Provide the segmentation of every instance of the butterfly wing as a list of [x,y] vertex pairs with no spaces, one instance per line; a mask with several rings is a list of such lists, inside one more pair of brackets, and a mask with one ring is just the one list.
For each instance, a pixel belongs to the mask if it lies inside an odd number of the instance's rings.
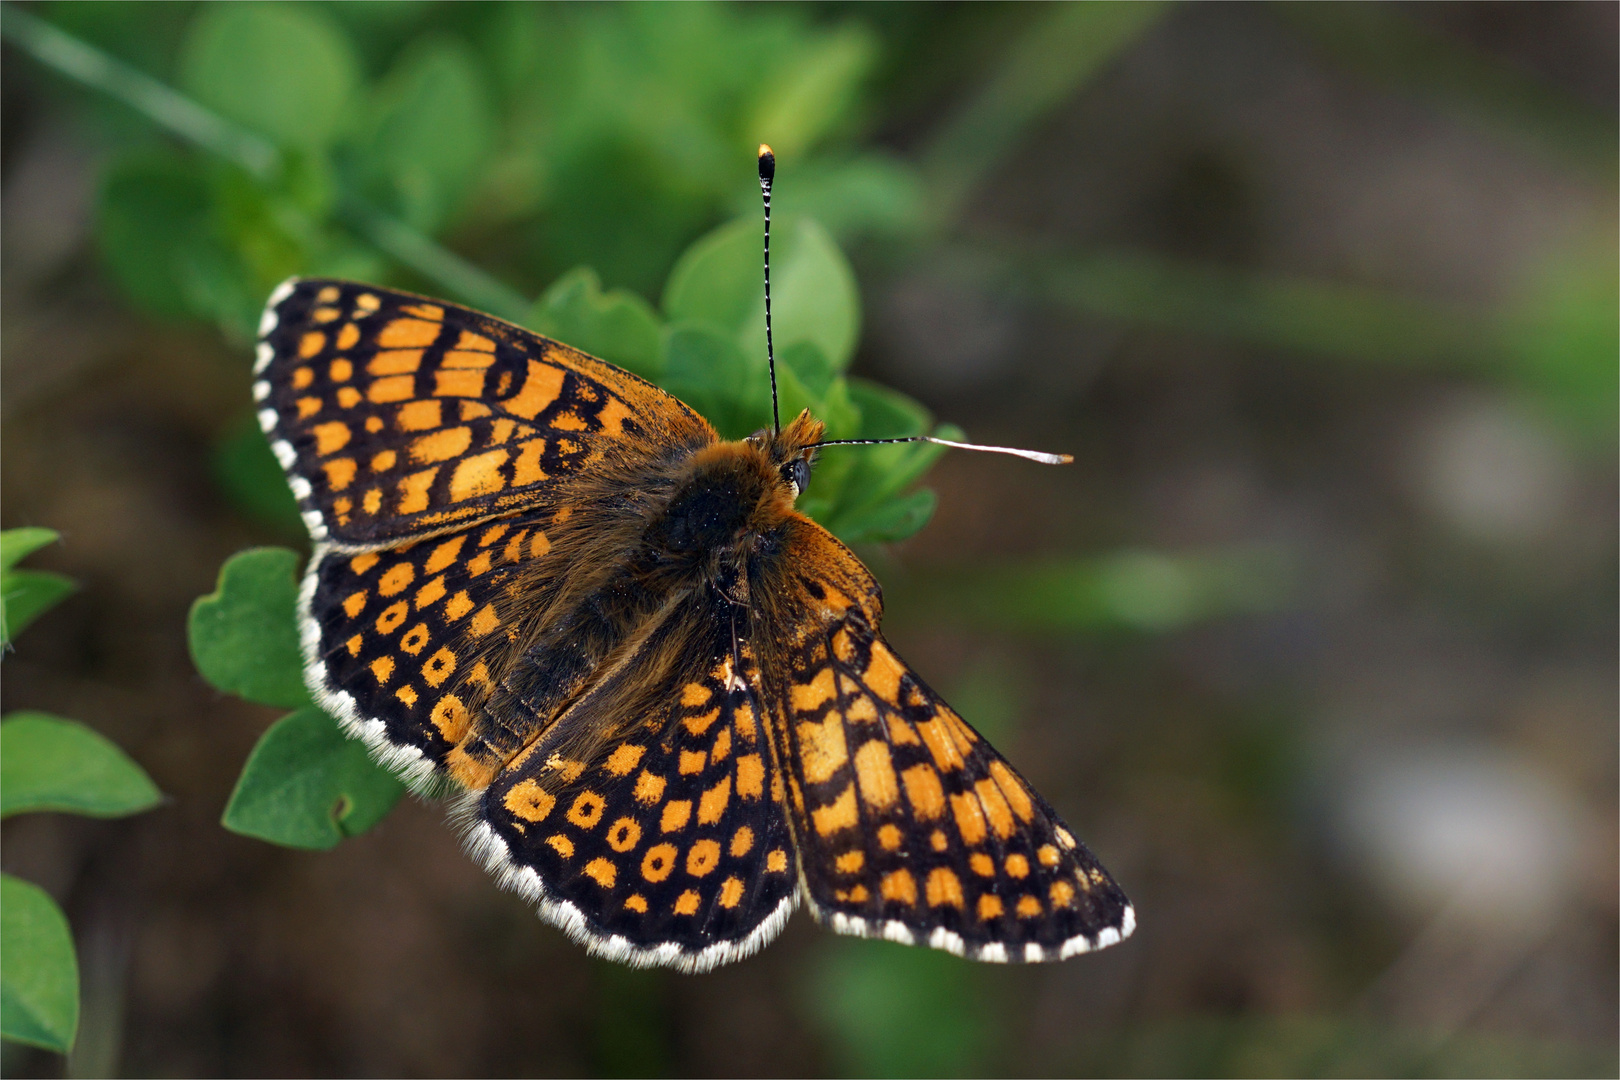
[[544,733],[466,804],[472,849],[499,880],[537,902],[543,916],[599,955],[623,962],[700,971],[750,954],[776,936],[797,902],[798,886],[781,791],[763,735],[753,660],[735,638],[730,601],[706,592],[677,601],[659,616],[654,627]]
[[802,520],[784,545],[791,556],[776,586],[780,600],[764,609],[754,637],[763,670],[763,697],[777,705],[770,733],[788,788],[788,807],[807,901],[818,917],[840,932],[924,944],[985,961],[1057,960],[1119,941],[1135,927],[1132,907],[1111,877],[1016,771],[893,653],[878,632],[881,610],[876,584],[847,549],[814,523]]
[[261,324],[254,388],[261,424],[288,476],[313,539],[349,550],[379,548],[511,511],[545,505],[570,479],[604,462],[676,457],[717,438],[707,422],[671,396],[633,375],[529,331],[456,305],[356,283],[292,279],[273,293]]

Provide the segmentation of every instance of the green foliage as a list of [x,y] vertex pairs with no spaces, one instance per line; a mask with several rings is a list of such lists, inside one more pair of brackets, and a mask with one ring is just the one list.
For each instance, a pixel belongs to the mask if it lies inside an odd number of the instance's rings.
[[65,1054],[72,1048],[79,1020],[79,976],[72,935],[65,916],[49,895],[33,884],[7,874],[0,876],[0,1037]]
[[216,591],[194,602],[187,627],[193,661],[200,673],[217,689],[263,704],[295,709],[310,703],[302,677],[302,664],[296,619],[298,555],[282,548],[260,548],[240,552],[222,567]]
[[259,548],[238,553],[223,566],[216,591],[195,601],[187,630],[193,659],[200,673],[217,689],[258,703],[296,709],[267,729],[248,759],[221,822],[232,831],[292,847],[324,849],[370,828],[393,807],[405,790],[396,778],[371,760],[363,746],[345,737],[332,718],[311,703],[303,679],[296,613],[298,555],[284,548]]
[[346,837],[361,834],[387,815],[405,791],[399,781],[372,761],[363,745],[344,736],[329,715],[310,705],[279,719],[260,739],[246,763],[222,818],[225,827],[235,832],[294,848],[329,849]]
[[151,809],[160,803],[163,796],[143,770],[112,742],[84,724],[36,711],[10,713],[0,725],[0,818],[23,812],[57,811],[97,817],[121,817]]
[[649,380],[657,381],[665,369],[659,316],[647,302],[625,288],[603,291],[598,273],[588,267],[580,267],[563,275],[541,296],[526,323],[537,332],[615,364]]
[[54,542],[59,535],[52,530],[40,528],[23,528],[0,532],[0,645],[7,644],[35,619],[75,591],[77,586],[72,580],[58,573],[17,568],[16,563],[40,548]]

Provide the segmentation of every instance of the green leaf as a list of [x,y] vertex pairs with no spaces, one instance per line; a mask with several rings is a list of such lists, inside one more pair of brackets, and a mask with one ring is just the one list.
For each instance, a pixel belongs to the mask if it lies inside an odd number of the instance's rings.
[[854,105],[862,83],[877,59],[878,43],[875,34],[862,23],[848,22],[832,33],[806,43],[794,60],[764,83],[765,92],[746,128],[764,134],[778,154],[796,159],[837,126]]
[[351,45],[340,26],[323,10],[312,5],[241,3],[201,6],[186,38],[180,61],[180,82],[199,102],[235,122],[289,146],[320,147],[331,143],[347,119],[351,97],[359,81],[359,67]]
[[[817,344],[838,372],[847,368],[860,331],[860,302],[853,271],[831,236],[810,218],[789,217],[772,224],[772,291],[774,344],[779,351],[803,340]],[[670,319],[701,320],[731,332],[745,354],[765,356],[761,226],[757,219],[744,218],[715,230],[692,245],[682,256],[670,276],[662,303]]]
[[59,534],[54,530],[36,527],[25,527],[0,532],[0,570],[9,570],[19,561],[36,551],[54,542],[59,538]]
[[229,431],[214,450],[212,462],[214,476],[221,489],[235,506],[249,516],[276,529],[290,538],[301,538],[307,535],[296,500],[289,488],[284,471],[273,455],[263,432],[252,415],[244,415]]
[[98,244],[103,261],[126,296],[139,307],[159,316],[181,318],[195,313],[182,272],[188,251],[207,241],[211,195],[207,180],[196,166],[170,153],[146,153],[127,156],[114,163],[104,175],[98,199]]
[[123,817],[157,806],[163,796],[147,774],[113,742],[82,723],[35,711],[10,713],[0,724],[0,818],[21,812],[49,811],[75,813],[95,817]]
[[49,895],[35,885],[9,875],[0,875],[0,1036],[65,1054],[73,1047],[79,1020],[79,974],[71,931],[63,913]]
[[891,499],[873,508],[836,517],[833,524],[828,526],[845,542],[851,544],[899,541],[913,535],[927,524],[937,506],[937,496],[931,489],[922,489],[904,497]]
[[262,736],[246,763],[221,821],[231,831],[293,848],[326,849],[373,826],[389,812],[405,790],[396,778],[370,759],[362,743],[345,737],[330,716],[312,705],[283,717]]
[[306,706],[310,700],[302,678],[302,662],[296,619],[298,554],[283,548],[255,548],[236,554],[221,568],[216,591],[195,601],[190,612],[188,631],[192,659],[199,672],[216,688],[262,704],[290,707]]
[[662,386],[704,416],[725,438],[741,438],[770,423],[770,387],[763,353],[756,359],[745,355],[732,337],[709,325],[691,322],[671,324],[666,328],[663,350],[665,371]]
[[12,569],[0,574],[0,639],[8,643],[34,620],[77,589],[76,583],[70,578],[54,572],[23,569]]
[[581,266],[562,276],[541,296],[527,322],[532,329],[653,381],[663,373],[660,321],[655,311],[644,299],[625,289],[603,291],[595,270]]
[[387,200],[411,225],[431,233],[453,213],[493,148],[496,124],[478,62],[464,44],[451,38],[431,37],[412,43],[378,87],[365,162],[375,181],[386,187]]

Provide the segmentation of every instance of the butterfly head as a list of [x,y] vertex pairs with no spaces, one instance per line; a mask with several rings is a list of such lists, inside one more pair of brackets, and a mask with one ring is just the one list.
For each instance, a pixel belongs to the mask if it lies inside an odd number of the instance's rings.
[[747,442],[765,453],[781,482],[788,488],[790,504],[806,491],[815,455],[814,446],[820,441],[826,426],[805,410],[791,422],[773,435],[768,429],[763,429],[748,438]]

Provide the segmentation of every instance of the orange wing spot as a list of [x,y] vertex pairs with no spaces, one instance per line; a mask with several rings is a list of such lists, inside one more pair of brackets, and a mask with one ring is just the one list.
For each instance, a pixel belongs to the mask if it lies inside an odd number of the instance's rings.
[[310,396],[298,398],[296,402],[298,420],[307,419],[319,412],[322,406],[321,398]]
[[560,854],[565,860],[571,858],[575,849],[572,840],[564,834],[554,834],[546,840],[547,844]]
[[948,838],[943,830],[936,828],[931,833],[929,838],[930,846],[937,852],[944,852],[948,846]]
[[350,518],[350,512],[353,507],[352,499],[347,496],[343,496],[333,500],[333,511],[337,516],[340,524],[346,525]]
[[858,884],[848,890],[835,890],[834,895],[836,900],[843,903],[864,904],[869,897],[869,892],[865,885]]
[[878,699],[890,704],[898,704],[901,679],[906,669],[880,639],[872,644],[870,663],[863,675],[866,684]]
[[945,813],[945,798],[939,774],[928,764],[920,764],[905,770],[901,775],[907,797],[916,816],[922,820],[935,820]]
[[731,747],[731,729],[727,727],[721,729],[715,738],[711,749],[710,758],[711,763],[717,763],[724,759],[729,754]]
[[917,889],[915,880],[908,870],[900,869],[885,875],[880,883],[880,894],[884,900],[897,901],[908,906],[915,905],[917,898]]
[[863,695],[859,695],[854,698],[844,713],[846,720],[851,722],[868,723],[877,721],[879,717],[876,708],[871,699]]
[[899,828],[893,824],[885,824],[878,831],[878,840],[883,849],[889,851],[898,850],[903,840],[903,834]]
[[640,867],[642,875],[648,882],[657,883],[666,879],[674,869],[678,853],[675,845],[664,843],[650,848],[644,856]]
[[970,856],[969,863],[972,870],[977,874],[984,877],[993,877],[995,873],[995,865],[993,860],[987,855],[981,852],[976,852]]
[[757,754],[739,756],[736,763],[737,791],[742,798],[751,800],[760,798],[763,792],[764,768],[761,756]]
[[792,689],[792,709],[796,712],[808,712],[813,711],[836,695],[834,669],[825,666],[809,683],[795,685]]
[[332,361],[328,368],[328,378],[335,383],[347,382],[353,376],[353,364],[349,360],[340,358]]
[[481,637],[485,636],[499,627],[500,623],[492,605],[487,604],[474,615],[469,625],[470,632],[476,637]]
[[607,834],[607,839],[610,847],[617,852],[623,853],[631,850],[638,844],[642,834],[642,829],[638,822],[628,817],[619,817],[610,827]]
[[1028,859],[1024,855],[1015,853],[1007,856],[1004,865],[1008,874],[1014,878],[1021,879],[1027,876],[1030,870]]
[[504,560],[508,562],[518,562],[522,557],[522,549],[523,541],[527,538],[528,530],[526,529],[515,534],[508,542],[503,552]]
[[418,371],[424,353],[423,349],[404,349],[378,352],[367,364],[367,372],[374,376],[397,376],[410,375]]
[[[441,363],[443,369],[466,370],[479,370],[487,368],[493,364],[495,357],[490,353],[456,350],[447,351]],[[479,380],[480,388],[482,385],[482,376]]]
[[477,543],[480,548],[489,548],[511,529],[510,523],[501,522],[494,525],[485,531]]
[[464,533],[454,536],[437,546],[429,556],[424,565],[425,572],[431,574],[438,573],[452,565],[456,559],[467,538]]
[[418,304],[403,307],[402,310],[408,314],[415,315],[425,319],[437,322],[442,321],[444,316],[444,309],[440,306],[429,304]]
[[352,619],[357,617],[364,608],[369,594],[365,589],[352,594],[344,600],[342,606],[347,616]]
[[414,401],[400,407],[397,414],[396,422],[399,429],[405,431],[421,431],[439,427],[442,423],[442,403],[437,400],[426,400]]
[[381,613],[376,621],[375,625],[379,632],[385,635],[390,634],[401,626],[409,612],[409,606],[407,602],[401,601],[390,606]]
[[341,296],[341,288],[332,284],[319,290],[316,296],[316,302],[320,304],[334,304]]
[[380,299],[373,294],[363,293],[354,298],[357,312],[368,314],[376,311],[380,306]]
[[366,514],[375,515],[379,512],[382,504],[382,490],[377,488],[372,488],[367,491],[363,498],[362,508]]
[[606,804],[602,796],[592,791],[584,791],[577,797],[567,813],[567,819],[581,829],[588,830],[594,827],[600,820]]
[[684,828],[690,820],[692,805],[691,800],[676,800],[666,804],[663,810],[660,821],[660,831],[665,833],[678,831]]
[[422,675],[425,682],[432,688],[438,688],[456,668],[456,660],[454,654],[447,648],[441,648],[423,665]]
[[640,762],[645,752],[646,746],[627,744],[620,744],[601,766],[613,776],[620,777],[628,775]]
[[707,760],[707,754],[702,751],[684,751],[680,753],[679,772],[683,775],[692,775],[702,772]]
[[[314,450],[325,458],[328,453],[338,452],[348,445],[348,441],[354,436],[348,429],[348,425],[335,418],[330,424],[317,424],[308,431],[314,431]],[[353,476],[352,470],[349,476]]]
[[356,634],[348,639],[345,644],[347,650],[351,657],[356,657],[362,649],[364,639],[362,634]]
[[470,427],[462,426],[453,428],[443,428],[415,438],[410,444],[409,455],[418,463],[441,462],[465,453],[472,443],[472,431]]
[[701,683],[687,683],[682,690],[680,704],[687,707],[695,707],[703,705],[709,702],[712,696],[711,691]]
[[1015,826],[1012,812],[998,785],[991,779],[976,781],[974,788],[989,820],[991,826],[1000,838],[1005,839],[1010,836]]
[[549,552],[551,545],[545,533],[537,530],[530,542],[529,553],[531,558],[540,558]]
[[1000,898],[992,894],[987,893],[980,896],[977,905],[977,916],[982,921],[989,921],[1000,917],[1006,912]]
[[1027,789],[1007,765],[997,759],[989,764],[989,771],[1017,817],[1026,823],[1031,822],[1034,816],[1034,806]]
[[490,552],[485,551],[467,562],[466,568],[469,575],[475,577],[480,576],[489,570],[492,564],[492,556]]
[[395,564],[379,578],[378,587],[379,593],[384,596],[393,596],[401,592],[411,584],[415,576],[415,570],[412,564],[405,562]]
[[766,867],[768,872],[778,873],[786,871],[788,865],[786,852],[782,849],[775,849],[767,854]]
[[722,907],[728,909],[734,908],[741,900],[744,890],[743,882],[737,876],[730,876],[722,884],[719,896],[719,902]]
[[443,598],[447,591],[444,584],[444,575],[439,575],[431,580],[418,591],[415,598],[415,605],[418,611],[423,610]]
[[695,877],[703,877],[717,866],[721,852],[720,844],[712,839],[702,839],[693,844],[688,853],[685,865],[688,873]]
[[802,722],[796,726],[804,778],[811,783],[821,783],[831,779],[848,760],[842,719],[837,713],[830,713],[822,723]]
[[385,685],[391,676],[395,666],[394,660],[390,657],[378,657],[369,665],[369,669],[377,680],[379,686]]
[[549,426],[555,429],[573,431],[583,431],[588,430],[588,425],[578,414],[572,411],[566,411],[554,415],[550,421]]
[[754,841],[753,830],[747,825],[737,828],[730,842],[729,851],[732,857],[742,857],[752,848]]
[[847,828],[853,828],[858,821],[855,786],[852,781],[844,789],[840,795],[829,803],[814,809],[811,814],[813,824],[818,835],[825,837]]
[[633,794],[637,801],[647,805],[656,804],[662,796],[666,783],[665,778],[643,771],[637,779]]
[[719,822],[729,801],[731,790],[732,778],[728,773],[718,784],[704,792],[700,799],[698,811],[698,824],[714,824]]
[[541,468],[540,461],[546,445],[546,438],[537,438],[520,443],[519,452],[513,468],[513,486],[524,486],[548,479],[548,474]]
[[841,853],[835,860],[835,867],[838,873],[845,874],[852,874],[858,872],[865,864],[865,855],[863,851],[856,849]]
[[938,720],[917,723],[916,727],[938,767],[947,771],[955,771],[963,766],[964,760],[950,736]]
[[398,512],[402,514],[418,513],[428,508],[430,488],[439,471],[438,466],[406,476],[397,485],[399,493]]
[[493,684],[489,677],[487,668],[483,660],[478,660],[467,677],[468,681],[492,690]]
[[451,622],[457,621],[468,613],[472,608],[473,604],[467,592],[463,590],[454,595],[446,604],[444,613],[447,620]]
[[961,908],[964,904],[964,897],[960,881],[954,872],[944,867],[936,867],[930,872],[926,882],[926,895],[928,903],[932,908],[947,905]]
[[415,319],[395,319],[384,326],[377,336],[378,347],[386,349],[426,347],[432,345],[439,335],[440,327],[439,322],[431,322]]
[[[338,401],[346,408],[351,408],[360,401],[359,393],[351,387],[340,388],[337,394]],[[382,430],[384,423],[380,416],[373,415],[365,417],[364,426],[366,431],[374,434]]]
[[453,745],[459,743],[465,735],[470,723],[470,717],[460,698],[453,694],[447,694],[442,696],[432,709],[430,719],[445,740]]
[[564,784],[572,784],[584,771],[586,766],[584,762],[576,760],[566,759],[555,753],[549,757],[545,763],[546,768],[556,771],[561,777]]
[[873,739],[863,744],[854,755],[855,768],[863,801],[873,810],[882,810],[893,804],[899,797],[899,788],[888,745],[880,739]]
[[649,908],[646,900],[641,894],[633,894],[624,901],[624,907],[639,914],[645,914]]
[[746,700],[736,706],[733,719],[733,726],[741,737],[751,743],[756,739],[756,728],[752,706]]
[[406,685],[397,689],[394,696],[408,707],[413,707],[417,700],[418,696],[414,688]]
[[403,650],[412,655],[418,654],[426,645],[430,639],[430,634],[425,624],[419,623],[414,627],[402,638],[400,645]]
[[361,334],[358,326],[351,322],[344,325],[339,331],[336,340],[336,348],[341,351],[353,348],[359,341]]
[[503,409],[509,414],[532,420],[542,411],[555,402],[561,392],[565,376],[564,370],[531,359],[528,363],[526,376],[522,387],[519,392],[502,402]]
[[977,845],[985,839],[987,832],[985,819],[981,804],[972,792],[950,795],[950,802],[954,818],[959,832],[964,842],[969,845]]
[[1055,835],[1060,845],[1067,850],[1073,850],[1076,846],[1076,841],[1072,834],[1068,832],[1065,828],[1059,826],[1054,829]]
[[384,450],[374,455],[369,464],[369,468],[374,472],[383,472],[393,468],[397,461],[397,453],[392,450]]
[[467,458],[457,465],[450,481],[450,498],[456,501],[468,499],[481,495],[500,491],[506,483],[499,469],[511,457],[507,450],[499,449]]
[[[469,399],[463,399],[459,404],[460,417],[463,421],[491,416],[493,410],[480,402]],[[501,430],[500,425],[504,423],[512,423],[504,418],[497,421],[496,430]],[[491,439],[491,443],[504,441],[504,435],[500,438]]]
[[489,353],[493,353],[496,348],[495,341],[467,330],[463,330],[454,348],[463,351],[473,351]]
[[614,864],[605,858],[599,857],[590,861],[584,868],[584,873],[595,881],[604,889],[612,887],[616,879],[616,868]]
[[694,914],[698,911],[701,899],[699,894],[693,890],[687,890],[678,897],[673,907],[673,911],[675,915],[689,916]]
[[453,368],[448,370],[442,369],[435,372],[435,384],[434,395],[440,397],[452,397],[475,398],[481,395],[484,389],[485,373],[481,370],[466,368]]
[[557,803],[557,797],[531,779],[523,779],[514,784],[501,800],[503,805],[524,821],[543,821]]
[[1019,916],[1027,918],[1041,915],[1042,909],[1039,899],[1027,894],[1020,897],[1017,903],[1016,910]]
[[[342,386],[336,392],[336,400],[343,409],[351,409],[363,399],[359,391],[350,386]],[[375,432],[381,430],[382,422],[379,418],[373,416],[366,418],[365,424],[368,431]]]
[[610,397],[599,412],[597,418],[603,432],[610,435],[621,435],[623,431],[623,421],[633,416],[632,411],[616,398]]
[[301,390],[311,385],[314,379],[314,372],[310,367],[302,366],[294,370],[290,381],[293,388]]
[[377,564],[380,560],[380,554],[373,552],[368,552],[354,556],[350,561],[351,569],[357,574],[364,574]]
[[397,375],[375,380],[368,389],[367,396],[370,401],[381,404],[408,400],[416,394],[414,388],[415,378],[411,375]]
[[1037,849],[1037,859],[1043,866],[1054,867],[1061,861],[1061,857],[1056,847],[1046,844]]
[[1070,907],[1076,893],[1075,888],[1066,881],[1060,879],[1052,883],[1049,892],[1050,898],[1053,908]]
[[298,350],[300,358],[307,359],[316,355],[324,348],[326,340],[324,333],[317,331],[311,331],[306,333],[301,337]]
[[310,317],[316,322],[322,324],[329,323],[340,317],[340,313],[336,308],[330,307],[318,307],[313,310]]

